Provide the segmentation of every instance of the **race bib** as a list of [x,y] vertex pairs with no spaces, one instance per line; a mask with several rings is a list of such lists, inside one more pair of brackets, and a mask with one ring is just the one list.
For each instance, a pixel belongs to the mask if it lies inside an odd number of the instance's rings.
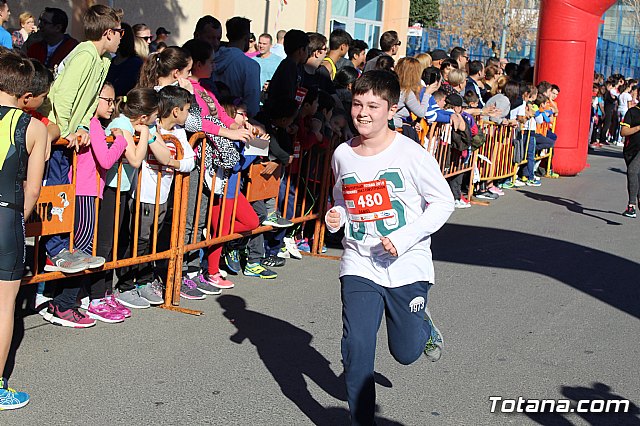
[[343,184],[342,190],[349,217],[352,222],[369,222],[391,218],[395,216],[395,211],[392,207],[385,179],[367,182],[351,184]]

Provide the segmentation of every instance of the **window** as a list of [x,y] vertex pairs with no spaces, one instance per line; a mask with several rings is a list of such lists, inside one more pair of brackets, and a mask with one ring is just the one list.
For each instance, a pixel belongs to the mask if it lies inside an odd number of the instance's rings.
[[331,25],[332,30],[340,28],[345,30],[351,34],[353,38],[363,40],[371,47],[378,47],[382,24],[383,0],[333,0],[331,14],[332,18]]

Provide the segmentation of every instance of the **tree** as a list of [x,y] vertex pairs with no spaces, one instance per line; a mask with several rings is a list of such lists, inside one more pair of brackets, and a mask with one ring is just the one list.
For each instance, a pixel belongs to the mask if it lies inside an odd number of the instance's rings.
[[410,4],[410,13],[409,24],[410,26],[418,22],[421,23],[423,27],[433,27],[437,25],[440,16],[439,5],[439,0],[412,0]]
[[625,10],[625,14],[630,14],[634,25],[636,30],[636,35],[637,41],[640,45],[640,0],[623,0],[623,4],[628,7],[629,10]]
[[[440,0],[440,26],[444,35],[462,38],[462,43],[467,46],[476,42],[483,42],[494,49],[499,48],[505,16],[507,0],[476,0],[472,1],[458,0]],[[538,1],[524,0],[510,0],[510,10],[506,11],[507,19],[507,30],[506,47],[507,51],[520,48],[525,44],[533,42],[536,36],[539,6]]]

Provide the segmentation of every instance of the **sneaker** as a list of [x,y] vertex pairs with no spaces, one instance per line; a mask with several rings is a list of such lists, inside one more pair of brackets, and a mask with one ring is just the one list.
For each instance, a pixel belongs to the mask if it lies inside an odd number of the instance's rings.
[[262,259],[260,263],[264,266],[267,267],[281,267],[285,265],[286,261],[286,260],[281,258],[277,256],[269,256],[263,259]]
[[164,293],[164,286],[156,278],[150,283],[143,285],[139,286],[138,289],[140,296],[148,301],[150,305],[159,305],[164,303],[163,295]]
[[79,250],[74,250],[76,251],[71,252],[72,256],[78,260],[85,263],[89,265],[88,268],[91,269],[99,268],[105,264],[106,260],[104,257],[98,256],[92,256],[85,253]]
[[302,255],[293,237],[285,237],[283,240],[285,247],[284,247],[291,257],[292,257],[296,259],[302,259]]
[[321,249],[321,253],[326,253],[327,251],[328,250],[326,245],[323,245]]
[[89,308],[90,301],[89,296],[85,296],[87,297],[82,298],[80,302],[80,308],[84,310],[88,310]]
[[299,251],[309,253],[311,252],[311,249],[307,238],[303,238],[305,239],[299,240],[297,242],[297,246],[299,250]]
[[81,261],[68,250],[64,249],[55,256],[51,257],[47,256],[46,263],[44,267],[44,271],[49,272],[54,272],[59,271],[66,274],[71,274],[83,271],[89,268],[88,264]]
[[[202,274],[198,274],[198,275],[194,280],[197,286],[197,289],[202,293],[209,295],[218,295],[222,293],[221,289],[215,286]],[[220,274],[219,280],[225,281]]]
[[18,392],[8,387],[6,379],[2,379],[0,382],[0,410],[9,410],[22,408],[28,404],[30,400],[30,398],[28,394],[24,392]]
[[202,300],[206,298],[205,294],[198,290],[196,282],[192,280],[187,278],[183,278],[180,290],[180,296],[186,299],[193,300]]
[[120,303],[116,297],[112,294],[105,297],[106,302],[114,309],[119,312],[126,318],[130,318],[131,316],[131,310]]
[[470,204],[466,203],[461,200],[455,200],[454,203],[455,208],[460,209],[470,208],[471,206]]
[[108,303],[106,298],[98,299],[97,303],[91,302],[88,309],[87,314],[90,318],[104,322],[109,323],[116,323],[123,322],[125,318],[123,314],[119,312],[115,309]]
[[279,212],[275,211],[268,215],[266,219],[262,223],[263,226],[271,226],[275,228],[286,228],[294,225],[294,223],[282,217]]
[[475,194],[475,197],[479,199],[494,200],[498,198],[498,195],[492,193],[488,191],[483,191],[485,192],[480,192]]
[[47,312],[48,307],[49,303],[47,303],[53,299],[48,297],[47,297],[42,294],[38,293],[37,293],[35,297],[34,307],[37,312],[44,317]]
[[79,311],[78,308],[71,308],[67,310],[61,311],[57,306],[50,302],[48,309],[48,315],[44,318],[54,324],[74,328],[87,328],[95,325],[96,321]]
[[425,308],[425,315],[424,320],[428,321],[431,331],[431,335],[428,340],[425,346],[424,353],[427,358],[431,361],[434,362],[438,361],[441,357],[444,344],[444,340],[442,335],[438,328],[434,324],[429,313],[428,308]]
[[526,185],[525,181],[520,179],[516,179],[513,183],[515,187],[522,187]]
[[629,205],[626,210],[622,213],[623,216],[631,218],[636,218],[636,211],[635,206],[631,205]]
[[532,180],[530,179],[526,181],[526,185],[529,186],[537,187],[541,186],[541,183],[539,179],[536,179]]
[[488,191],[495,195],[502,196],[504,195],[504,193],[501,189],[496,186],[492,186],[488,188]]
[[509,179],[499,185],[501,189],[510,189],[514,187],[515,185],[514,181],[511,179]]
[[213,275],[206,274],[205,278],[209,284],[217,288],[222,289],[231,289],[236,285],[232,282],[223,278],[219,272]]
[[224,260],[225,264],[229,271],[235,274],[239,274],[242,268],[240,262],[239,250],[230,250],[224,254]]
[[[291,255],[286,246],[284,247],[282,247],[276,256],[279,258],[283,259],[287,259],[291,258]],[[296,249],[297,251],[297,246]]]
[[142,298],[137,288],[129,290],[123,292],[117,291],[116,296],[115,296],[121,304],[129,308],[138,309],[145,309],[150,307],[150,303],[146,299]]
[[258,263],[251,264],[247,264],[243,272],[245,276],[255,277],[259,277],[263,279],[273,279],[277,278],[277,273],[270,270]]
[[560,175],[559,174],[552,171],[551,171],[547,177],[550,178],[556,179],[560,178]]

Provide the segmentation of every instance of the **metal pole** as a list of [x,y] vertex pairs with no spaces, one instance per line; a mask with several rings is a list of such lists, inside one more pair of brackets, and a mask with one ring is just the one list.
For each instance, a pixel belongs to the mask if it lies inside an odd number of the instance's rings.
[[317,27],[316,31],[321,34],[325,33],[326,18],[327,10],[327,0],[318,0],[318,8],[317,23]]
[[500,59],[504,59],[506,55],[506,45],[507,31],[509,19],[509,15],[511,11],[510,8],[510,0],[506,0],[505,10],[505,14],[504,18],[501,38],[500,55]]
[[264,29],[264,33],[269,33],[269,24],[270,4],[270,0],[265,0],[266,2],[265,10]]

